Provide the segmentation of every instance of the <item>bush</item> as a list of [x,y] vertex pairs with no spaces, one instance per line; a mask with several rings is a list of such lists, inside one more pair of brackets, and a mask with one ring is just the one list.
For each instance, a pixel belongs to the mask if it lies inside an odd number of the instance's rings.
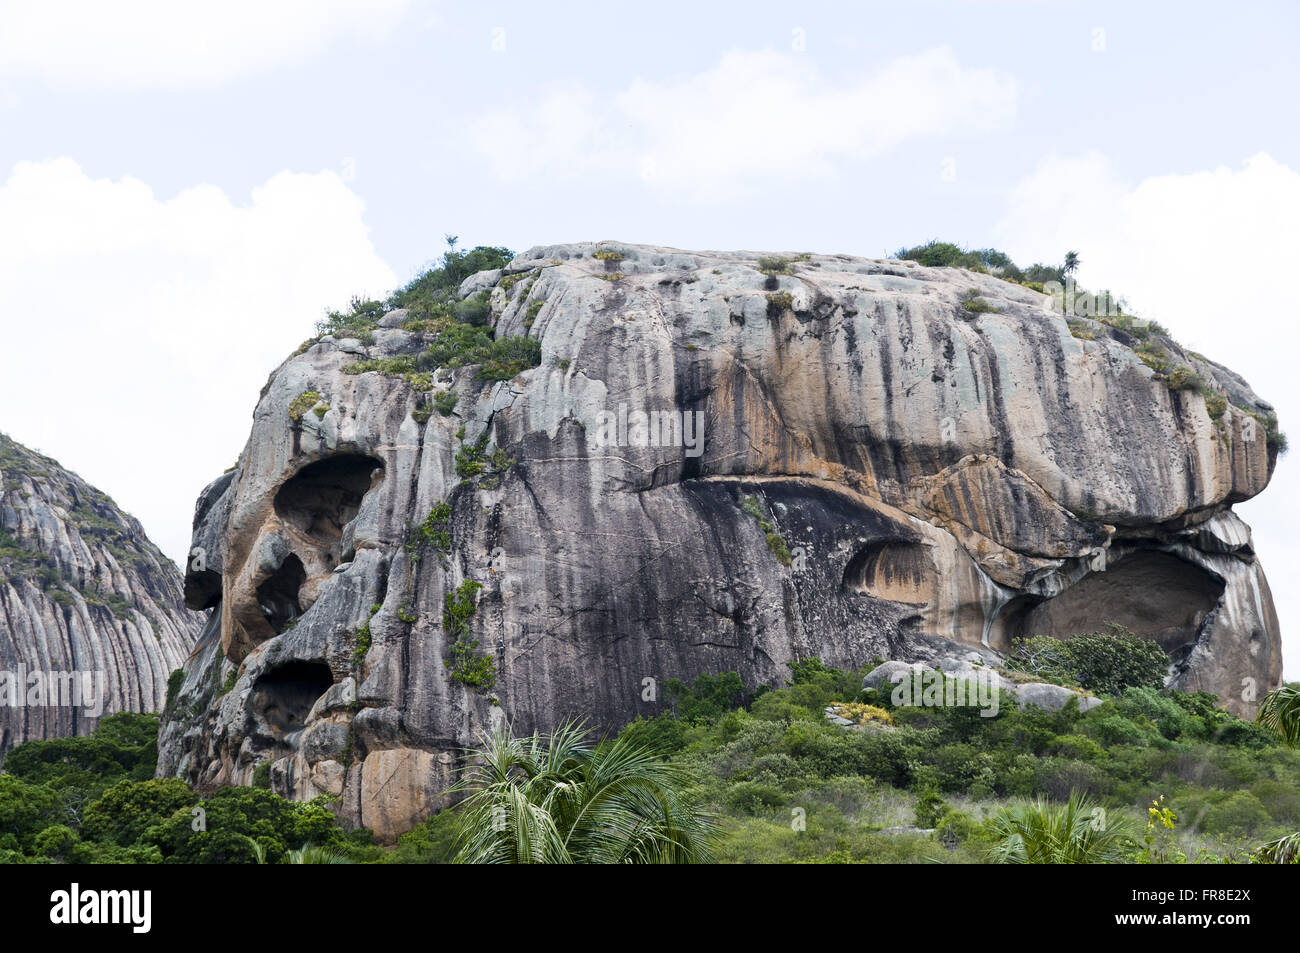
[[1110,623],[1108,633],[1084,633],[1062,640],[1044,636],[1014,640],[1012,654],[1006,661],[1007,669],[1075,683],[1094,692],[1116,695],[1131,687],[1162,688],[1168,671],[1169,657],[1155,642],[1138,637],[1124,626]]
[[777,787],[752,781],[743,781],[732,785],[726,790],[725,801],[730,809],[740,814],[753,815],[760,815],[789,803],[791,798]]
[[458,402],[458,394],[453,390],[449,389],[436,394],[433,400],[433,407],[444,417],[450,416],[454,410]]
[[664,685],[664,696],[676,717],[688,722],[717,720],[724,713],[746,703],[748,695],[738,673],[731,671],[715,675],[700,674],[689,687],[677,678],[670,678]]
[[915,805],[914,824],[917,828],[929,829],[937,827],[941,818],[948,812],[948,806],[935,790],[929,788],[920,795]]
[[1208,833],[1213,833],[1242,836],[1253,834],[1271,823],[1271,818],[1267,810],[1255,795],[1248,791],[1235,791],[1220,803],[1211,807],[1206,813],[1201,823],[1201,828]]
[[198,797],[185,782],[175,779],[136,781],[122,781],[107,790],[101,798],[87,809],[82,826],[83,835],[88,839],[125,847],[134,844],[149,827],[166,821],[182,810],[188,823],[190,817],[189,808],[198,802]]

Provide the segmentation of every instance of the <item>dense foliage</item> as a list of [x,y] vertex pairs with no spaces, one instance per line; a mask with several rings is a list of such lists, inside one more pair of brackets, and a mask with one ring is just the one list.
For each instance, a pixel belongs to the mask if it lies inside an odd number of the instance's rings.
[[468,794],[461,807],[456,839],[456,860],[468,863],[611,863],[628,864],[695,863],[708,860],[713,830],[710,817],[696,810],[691,799],[692,778],[682,767],[658,758],[652,746],[629,736],[594,745],[587,730],[576,723],[566,723],[549,734],[515,738],[504,728],[485,738],[480,757],[472,766],[461,787]]
[[450,369],[478,365],[477,378],[492,381],[508,380],[541,361],[540,341],[525,335],[497,339],[492,329],[490,295],[484,290],[461,301],[457,292],[464,279],[480,271],[504,268],[514,255],[507,247],[480,246],[468,251],[457,251],[455,236],[448,236],[449,247],[438,262],[384,300],[353,298],[347,311],[331,311],[317,326],[317,334],[356,337],[368,344],[381,318],[390,311],[402,309],[408,313],[403,328],[437,335],[423,354],[356,361],[344,369],[351,373],[379,372],[406,379],[424,391],[418,374],[442,367]]
[[1111,624],[1107,633],[1083,633],[1064,640],[1043,636],[1016,640],[1006,664],[1009,669],[1067,684],[1074,684],[1095,692],[1111,695],[1119,694],[1131,687],[1162,688],[1169,665],[1169,657],[1157,644],[1134,634],[1124,626]]
[[[888,862],[930,860],[965,862],[1018,859],[1014,851],[997,858],[994,849],[1015,823],[1027,830],[1073,829],[1078,817],[1060,806],[1083,797],[1106,812],[1114,836],[1060,849],[1089,851],[1139,862],[1248,858],[1262,842],[1300,829],[1300,753],[1281,746],[1275,733],[1223,711],[1214,696],[1131,686],[1084,714],[1072,703],[1060,712],[1018,708],[1010,697],[1001,697],[995,718],[970,707],[895,707],[886,692],[858,691],[865,670],[843,672],[811,660],[794,667],[789,687],[757,693],[745,706],[717,713],[717,675],[676,694],[676,711],[636,720],[622,734],[651,741],[664,753],[691,766],[700,778],[705,803],[723,815],[724,834],[714,853],[723,862]],[[861,728],[841,728],[826,720],[825,707],[854,698],[888,710],[894,728],[874,720]],[[1161,797],[1176,821],[1153,848],[1140,835],[1149,805]],[[883,832],[913,826],[934,832]]]
[[157,755],[158,716],[121,713],[104,718],[90,737],[30,741],[15,748],[6,757],[0,777],[0,863],[276,863],[289,859],[289,852],[311,845],[330,848],[356,860],[378,859],[384,852],[370,844],[369,832],[344,833],[325,798],[297,804],[255,787],[228,787],[205,799],[179,779],[154,779]]

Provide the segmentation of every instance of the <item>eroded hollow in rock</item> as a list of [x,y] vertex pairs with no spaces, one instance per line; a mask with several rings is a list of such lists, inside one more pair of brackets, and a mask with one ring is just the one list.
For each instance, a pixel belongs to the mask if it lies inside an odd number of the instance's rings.
[[268,622],[276,634],[283,632],[288,623],[302,614],[299,593],[306,579],[306,573],[302,561],[295,555],[290,554],[275,573],[264,581],[257,589],[258,600]]
[[933,601],[936,582],[936,569],[924,546],[917,542],[891,540],[872,543],[856,553],[846,566],[843,578],[844,589],[886,600],[919,605]]
[[999,641],[1009,645],[1011,639],[1039,635],[1067,638],[1080,633],[1105,631],[1107,622],[1126,626],[1136,634],[1154,640],[1172,655],[1195,640],[1204,616],[1216,606],[1225,590],[1224,583],[1212,574],[1171,554],[1150,550],[1127,555],[1103,572],[1092,573],[1056,597],[1035,604],[1015,599],[999,615]]
[[198,570],[190,569],[186,574],[184,581],[184,597],[186,606],[193,610],[203,610],[214,608],[222,599],[222,576],[213,570]]
[[376,470],[383,470],[383,463],[372,456],[357,454],[342,454],[308,464],[281,487],[274,500],[274,508],[280,519],[314,540],[329,546],[341,539],[345,527],[358,514],[363,498],[372,485],[372,476]]
[[334,683],[333,675],[328,665],[322,661],[295,660],[270,670],[259,677],[254,686],[250,707],[258,713],[274,734],[283,735],[302,729],[314,704]]

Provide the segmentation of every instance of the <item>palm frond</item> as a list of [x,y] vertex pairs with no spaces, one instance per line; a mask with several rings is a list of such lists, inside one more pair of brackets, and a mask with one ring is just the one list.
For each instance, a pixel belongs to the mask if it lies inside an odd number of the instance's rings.
[[1284,685],[1264,695],[1256,720],[1265,727],[1277,732],[1288,747],[1296,747],[1300,742],[1300,685]]

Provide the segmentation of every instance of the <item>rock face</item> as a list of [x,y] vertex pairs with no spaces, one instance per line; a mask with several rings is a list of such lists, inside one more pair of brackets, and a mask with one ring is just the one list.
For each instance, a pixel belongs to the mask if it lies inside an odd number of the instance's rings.
[[[573,714],[609,725],[659,711],[663,679],[736,669],[747,684],[783,680],[788,660],[812,656],[842,667],[878,658],[929,660],[965,645],[995,652],[1023,634],[1069,635],[1118,621],[1170,650],[1172,685],[1215,692],[1241,713],[1281,677],[1278,625],[1266,581],[1232,505],[1264,489],[1276,456],[1255,416],[1271,410],[1234,374],[1159,337],[1172,359],[1201,374],[1205,389],[1173,389],[1134,352],[1137,340],[1093,320],[1078,338],[1037,292],[983,274],[821,254],[759,266],[758,256],[603,243],[538,247],[461,285],[462,296],[488,292],[497,339],[525,334],[541,342],[541,364],[508,381],[480,381],[473,366],[421,376],[409,366],[434,337],[390,314],[364,340],[323,338],[282,364],[265,387],[239,467],[208,488],[198,503],[194,542],[205,559],[187,572],[187,601],[211,615],[161,743],[160,770],[208,786],[247,782],[259,763],[271,761],[273,787],[293,797],[339,794],[345,815],[388,839],[439,803],[460,748],[493,723],[544,729]],[[449,388],[459,401],[446,417],[431,402]]]
[[164,707],[169,673],[182,666],[203,622],[202,616],[184,608],[181,573],[146,537],[139,523],[119,510],[108,497],[54,462],[0,435],[0,754],[26,740],[87,734],[102,715],[118,711],[155,712]]

